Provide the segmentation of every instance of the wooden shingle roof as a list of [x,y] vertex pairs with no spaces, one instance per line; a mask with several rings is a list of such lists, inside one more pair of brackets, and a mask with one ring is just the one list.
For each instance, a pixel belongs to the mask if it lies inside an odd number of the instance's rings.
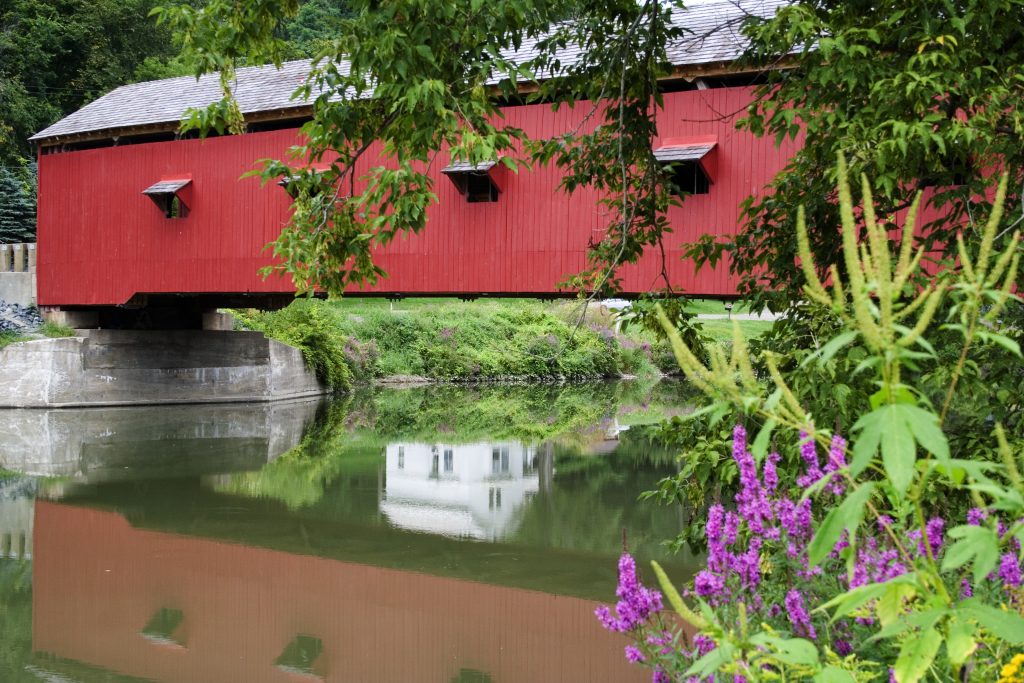
[[[121,130],[173,124],[181,120],[188,109],[206,107],[222,98],[217,73],[197,78],[189,76],[131,84],[119,87],[31,137],[33,141],[53,144],[65,139],[109,131],[111,135]],[[770,17],[785,0],[697,0],[689,8],[673,10],[673,21],[688,30],[686,36],[668,47],[668,54],[673,66],[682,67],[731,62],[740,56],[747,43],[740,31],[742,19],[749,14]],[[285,62],[279,70],[271,65],[238,69],[233,90],[242,113],[246,115],[302,108],[306,103],[292,99],[292,95],[309,73],[309,60]],[[526,41],[514,57],[525,62],[536,54],[536,41]],[[561,57],[562,64],[571,64],[580,52],[568,47]]]

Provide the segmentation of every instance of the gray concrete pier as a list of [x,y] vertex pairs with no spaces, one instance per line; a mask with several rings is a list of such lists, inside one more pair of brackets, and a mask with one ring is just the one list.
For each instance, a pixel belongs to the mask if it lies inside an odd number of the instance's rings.
[[327,394],[327,389],[306,366],[299,350],[256,333],[195,330],[169,331],[87,330],[81,336],[19,342],[0,350],[0,408],[43,408],[187,403],[263,402]]

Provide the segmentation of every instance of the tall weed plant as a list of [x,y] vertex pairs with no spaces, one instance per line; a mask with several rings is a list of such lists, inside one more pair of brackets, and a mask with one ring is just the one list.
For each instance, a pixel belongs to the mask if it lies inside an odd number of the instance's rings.
[[[784,372],[775,356],[764,352],[757,372],[749,349],[737,330],[730,356],[714,347],[703,361],[664,320],[682,371],[711,400],[700,416],[712,427],[739,414],[730,445],[738,482],[733,500],[710,505],[705,522],[706,565],[682,590],[655,564],[661,591],[642,585],[630,554],[621,557],[617,605],[597,610],[604,627],[630,636],[626,659],[651,668],[654,682],[855,681],[1021,681],[1024,661],[1024,583],[1020,561],[1024,529],[1024,486],[1019,433],[1008,432],[1000,414],[961,413],[980,443],[950,442],[950,423],[965,382],[989,372],[984,359],[995,348],[1017,360],[999,371],[1020,374],[1020,350],[1007,311],[1021,303],[1014,292],[1021,251],[1019,234],[1000,229],[1007,179],[1002,178],[991,215],[970,246],[960,237],[957,268],[923,271],[924,253],[912,247],[919,197],[894,244],[889,227],[875,217],[869,183],[863,178],[863,206],[854,209],[845,163],[838,160],[844,272],[833,266],[823,279],[815,269],[801,210],[796,226],[807,305],[819,307],[837,322],[796,367]],[[850,370],[848,380],[871,390],[847,395],[857,418],[842,426],[821,421],[793,386],[837,360]],[[946,375],[941,391],[925,384],[922,366],[939,364]],[[773,442],[796,445],[798,467],[783,460]],[[956,337],[956,353],[940,353],[932,340]],[[960,508],[947,506],[948,498],[970,501]],[[758,425],[748,436],[744,423]]]

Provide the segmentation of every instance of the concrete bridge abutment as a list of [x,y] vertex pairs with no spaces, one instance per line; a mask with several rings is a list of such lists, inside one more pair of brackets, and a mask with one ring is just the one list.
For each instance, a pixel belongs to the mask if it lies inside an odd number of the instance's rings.
[[257,332],[224,331],[225,320],[211,321],[212,330],[84,330],[81,336],[19,342],[0,350],[0,408],[41,408],[189,403],[262,402],[327,394],[327,389],[306,366],[300,351]]

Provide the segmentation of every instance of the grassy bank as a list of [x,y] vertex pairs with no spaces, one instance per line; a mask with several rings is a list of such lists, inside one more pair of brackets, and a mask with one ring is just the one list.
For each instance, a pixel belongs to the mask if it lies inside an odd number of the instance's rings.
[[50,322],[45,322],[36,330],[23,332],[7,330],[0,332],[0,349],[14,343],[46,337],[51,338],[69,337],[75,335],[75,331],[70,328]]
[[[344,391],[356,383],[385,378],[423,378],[446,381],[535,380],[582,380],[626,375],[651,376],[675,372],[678,368],[667,344],[649,332],[631,328],[625,333],[616,332],[614,313],[592,304],[581,321],[579,303],[530,300],[487,299],[465,302],[454,299],[408,299],[393,303],[383,299],[348,298],[336,301],[300,300],[277,312],[234,311],[240,327],[254,329],[302,349],[310,366],[331,385]],[[731,321],[710,320],[703,323],[706,332],[713,341],[731,339]],[[700,313],[725,313],[722,302],[694,302]],[[771,323],[744,321],[751,334],[759,334]]]

